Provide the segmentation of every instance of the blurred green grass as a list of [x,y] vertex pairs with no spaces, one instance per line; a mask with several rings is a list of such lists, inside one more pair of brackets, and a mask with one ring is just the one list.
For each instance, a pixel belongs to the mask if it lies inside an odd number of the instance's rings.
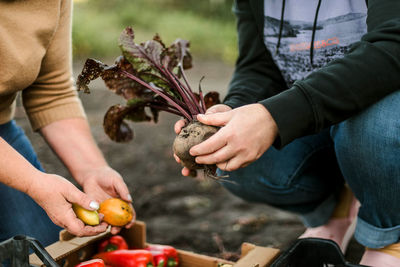
[[220,60],[232,65],[237,55],[237,42],[234,16],[231,10],[233,0],[108,0],[75,0],[73,18],[73,52],[75,58],[81,58],[94,57],[99,59],[114,58],[120,54],[117,41],[120,33],[127,26],[132,26],[135,31],[136,41],[141,42],[152,38],[155,33],[159,34],[164,42],[168,45],[178,38],[189,40],[191,44],[191,51],[194,59],[209,59]]

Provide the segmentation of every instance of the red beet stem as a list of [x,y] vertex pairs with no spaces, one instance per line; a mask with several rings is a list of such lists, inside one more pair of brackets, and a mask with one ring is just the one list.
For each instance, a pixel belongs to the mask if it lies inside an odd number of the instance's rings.
[[173,106],[186,118],[190,121],[192,121],[192,116],[190,115],[180,106],[168,95],[162,92],[161,89],[157,89],[157,87],[153,86],[150,85],[130,73],[126,71],[122,71],[123,74],[129,78],[135,81],[144,86],[155,93],[163,98],[169,103]]

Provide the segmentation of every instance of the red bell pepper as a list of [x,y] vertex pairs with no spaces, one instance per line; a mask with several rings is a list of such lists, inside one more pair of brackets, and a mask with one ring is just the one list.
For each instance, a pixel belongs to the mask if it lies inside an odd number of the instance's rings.
[[124,238],[122,236],[118,235],[114,235],[100,243],[98,249],[99,252],[104,252],[117,250],[124,249],[128,249],[128,245]]
[[156,267],[163,267],[167,266],[168,260],[167,256],[165,255],[161,252],[151,252],[153,257],[154,262]]
[[[175,248],[171,246],[165,245],[150,245],[145,248],[145,249],[151,252],[154,258],[155,263],[157,267],[177,267],[179,264],[179,259],[178,254]],[[165,262],[162,266],[160,262],[163,260]],[[162,257],[163,254],[166,257]]]
[[92,259],[94,260],[90,260],[82,262],[75,266],[76,267],[105,267],[104,261],[101,259]]
[[110,265],[114,267],[154,267],[154,263],[152,254],[149,251],[141,249],[129,250],[124,249],[122,250],[118,250],[107,252],[102,252],[97,254],[92,258],[98,258],[104,261],[106,265]]

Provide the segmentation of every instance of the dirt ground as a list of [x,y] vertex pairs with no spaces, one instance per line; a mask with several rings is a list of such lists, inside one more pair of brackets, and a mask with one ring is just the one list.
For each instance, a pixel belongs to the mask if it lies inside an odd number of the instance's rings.
[[[262,204],[248,203],[231,194],[215,181],[199,177],[195,179],[181,176],[180,166],[173,160],[171,146],[174,138],[173,125],[178,117],[162,113],[158,124],[150,123],[141,123],[133,125],[136,139],[126,144],[118,144],[109,140],[102,130],[102,119],[108,107],[119,102],[123,102],[121,98],[106,90],[100,80],[92,85],[92,94],[88,95],[80,94],[94,136],[110,165],[122,174],[132,194],[138,219],[146,222],[149,242],[169,244],[179,248],[213,256],[235,259],[242,242],[250,242],[258,245],[286,249],[303,232],[304,228],[297,216],[273,208]],[[187,73],[193,87],[197,89],[201,76],[205,76],[202,86],[204,91],[217,90],[224,96],[233,68],[221,63],[209,62],[195,62],[194,69]],[[17,113],[17,121],[25,129],[33,144],[43,165],[48,172],[60,174],[70,179],[70,174],[54,155],[38,134],[32,132],[20,107]],[[364,248],[352,239],[346,257],[352,262],[357,262]],[[84,62],[79,61],[75,63],[74,76],[78,75]]]

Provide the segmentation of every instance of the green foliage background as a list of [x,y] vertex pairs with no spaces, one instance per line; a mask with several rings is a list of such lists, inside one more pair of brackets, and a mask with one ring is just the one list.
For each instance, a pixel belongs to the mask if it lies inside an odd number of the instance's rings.
[[95,57],[99,59],[113,58],[120,54],[117,42],[120,32],[127,26],[132,26],[135,31],[137,41],[144,41],[152,38],[153,34],[158,33],[167,45],[179,38],[191,41],[191,49],[194,59],[208,59],[221,60],[232,65],[237,55],[237,42],[234,16],[232,12],[232,0],[75,0],[73,18],[73,50],[75,58]]

